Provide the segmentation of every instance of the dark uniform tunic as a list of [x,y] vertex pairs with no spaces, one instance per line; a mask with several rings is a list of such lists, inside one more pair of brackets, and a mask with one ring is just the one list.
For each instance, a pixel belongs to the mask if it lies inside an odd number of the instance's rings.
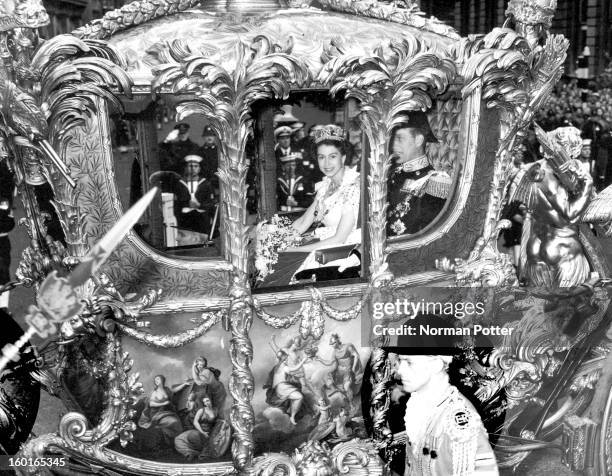
[[[302,176],[302,180],[298,181],[293,197],[296,202],[298,207],[307,208],[312,201],[312,198],[306,194],[304,185],[305,177],[301,174],[300,169],[296,166],[296,178]],[[286,206],[289,195],[286,193],[284,188],[281,184],[281,179],[285,181],[289,186],[290,182],[290,176],[281,171],[277,178],[277,199],[278,207]]]
[[218,176],[216,175],[219,165],[219,148],[215,144],[211,145],[202,145],[198,153],[204,160],[200,163],[201,169],[201,175],[209,181],[216,190],[219,186]]
[[[432,402],[436,407],[426,424],[426,431],[420,442],[412,442],[408,439],[406,449],[406,462],[404,476],[495,476],[499,474],[494,453],[489,443],[488,436],[479,415],[471,403],[454,386],[449,385],[448,389],[442,392],[439,402]],[[407,411],[405,418],[406,426],[410,426],[411,416]]]
[[[193,181],[177,180],[174,184],[174,191],[175,196],[174,207],[175,215],[179,228],[202,233],[210,233],[211,222],[214,211],[214,192],[210,183],[205,178],[198,181]],[[190,208],[190,199],[194,199],[201,205],[196,209]]]
[[440,213],[447,199],[442,197],[449,191],[435,194],[440,196],[435,196],[428,192],[429,188],[420,196],[410,193],[403,189],[409,184],[426,177],[429,173],[434,172],[434,168],[427,163],[423,163],[424,167],[416,170],[403,170],[402,165],[391,168],[388,184],[388,195],[387,236],[393,236],[416,233],[426,227]]
[[[307,208],[313,201],[315,192],[312,177],[311,160],[306,158],[303,151],[292,144],[289,148],[283,149],[278,146],[275,149],[275,156],[277,163],[277,177],[287,181],[288,177],[285,173],[281,160],[282,157],[292,154],[298,153],[302,153],[302,159],[296,159],[295,177],[302,177],[298,187],[298,191],[293,195],[299,207]],[[288,195],[283,191],[277,179],[277,203],[279,208],[287,204]]]

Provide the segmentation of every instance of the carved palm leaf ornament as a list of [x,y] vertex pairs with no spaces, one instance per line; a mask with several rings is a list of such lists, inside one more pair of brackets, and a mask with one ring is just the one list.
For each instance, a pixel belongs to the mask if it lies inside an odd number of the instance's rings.
[[444,92],[456,76],[456,67],[451,59],[442,57],[416,38],[411,36],[404,39],[381,45],[375,49],[376,56],[363,56],[360,52],[335,48],[326,52],[330,57],[322,69],[318,79],[324,84],[329,85],[331,94],[345,93],[345,97],[358,99],[360,106],[360,118],[364,131],[368,137],[371,153],[368,159],[371,171],[368,178],[369,210],[368,228],[371,236],[370,270],[375,282],[379,277],[389,281],[390,276],[386,271],[386,218],[387,200],[386,179],[392,160],[387,154],[389,136],[394,126],[405,112],[418,110],[425,111],[431,108],[433,99]]

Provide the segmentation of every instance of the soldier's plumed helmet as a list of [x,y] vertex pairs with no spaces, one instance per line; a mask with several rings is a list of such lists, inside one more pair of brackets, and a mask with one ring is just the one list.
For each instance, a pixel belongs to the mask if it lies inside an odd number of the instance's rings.
[[416,129],[423,134],[426,143],[438,143],[439,141],[433,133],[426,115],[421,111],[411,111],[400,115],[395,124],[394,131],[405,128],[409,128]]
[[323,126],[323,127],[313,132],[315,144],[318,144],[324,141],[330,141],[344,143],[346,136],[344,129],[342,127],[332,124]]

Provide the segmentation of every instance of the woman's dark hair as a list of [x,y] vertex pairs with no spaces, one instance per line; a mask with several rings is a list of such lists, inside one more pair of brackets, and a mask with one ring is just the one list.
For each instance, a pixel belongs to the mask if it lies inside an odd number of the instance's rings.
[[347,153],[347,148],[345,140],[341,142],[339,141],[329,139],[325,139],[316,144],[316,151],[318,155],[318,150],[319,146],[326,145],[335,147],[340,151],[341,155],[345,156]]
[[166,380],[165,376],[161,374],[159,374],[155,376],[153,380],[155,381],[158,377],[160,378],[162,382],[161,385],[162,387],[165,386]]

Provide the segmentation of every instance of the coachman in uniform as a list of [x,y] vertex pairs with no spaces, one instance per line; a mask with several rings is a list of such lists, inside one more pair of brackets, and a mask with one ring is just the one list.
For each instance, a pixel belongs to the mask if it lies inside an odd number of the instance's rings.
[[387,236],[393,236],[416,233],[424,228],[435,219],[444,206],[450,190],[451,178],[447,173],[435,170],[431,164],[426,154],[425,149],[427,143],[438,143],[437,139],[432,132],[425,114],[419,111],[404,115],[403,121],[394,130],[392,140],[392,153],[396,156],[395,163],[390,172],[388,184],[388,203]]
[[[455,346],[455,337],[435,337],[417,333],[413,336],[401,336],[396,347],[388,347],[390,361],[394,361],[395,371],[405,392],[410,394],[406,407],[404,418],[406,433],[406,453],[404,469],[404,476],[495,476],[499,475],[495,456],[481,418],[472,403],[449,382],[448,367],[459,348]],[[421,323],[441,330],[453,328],[452,324],[445,319],[431,315],[422,315],[407,323],[419,329]]]

